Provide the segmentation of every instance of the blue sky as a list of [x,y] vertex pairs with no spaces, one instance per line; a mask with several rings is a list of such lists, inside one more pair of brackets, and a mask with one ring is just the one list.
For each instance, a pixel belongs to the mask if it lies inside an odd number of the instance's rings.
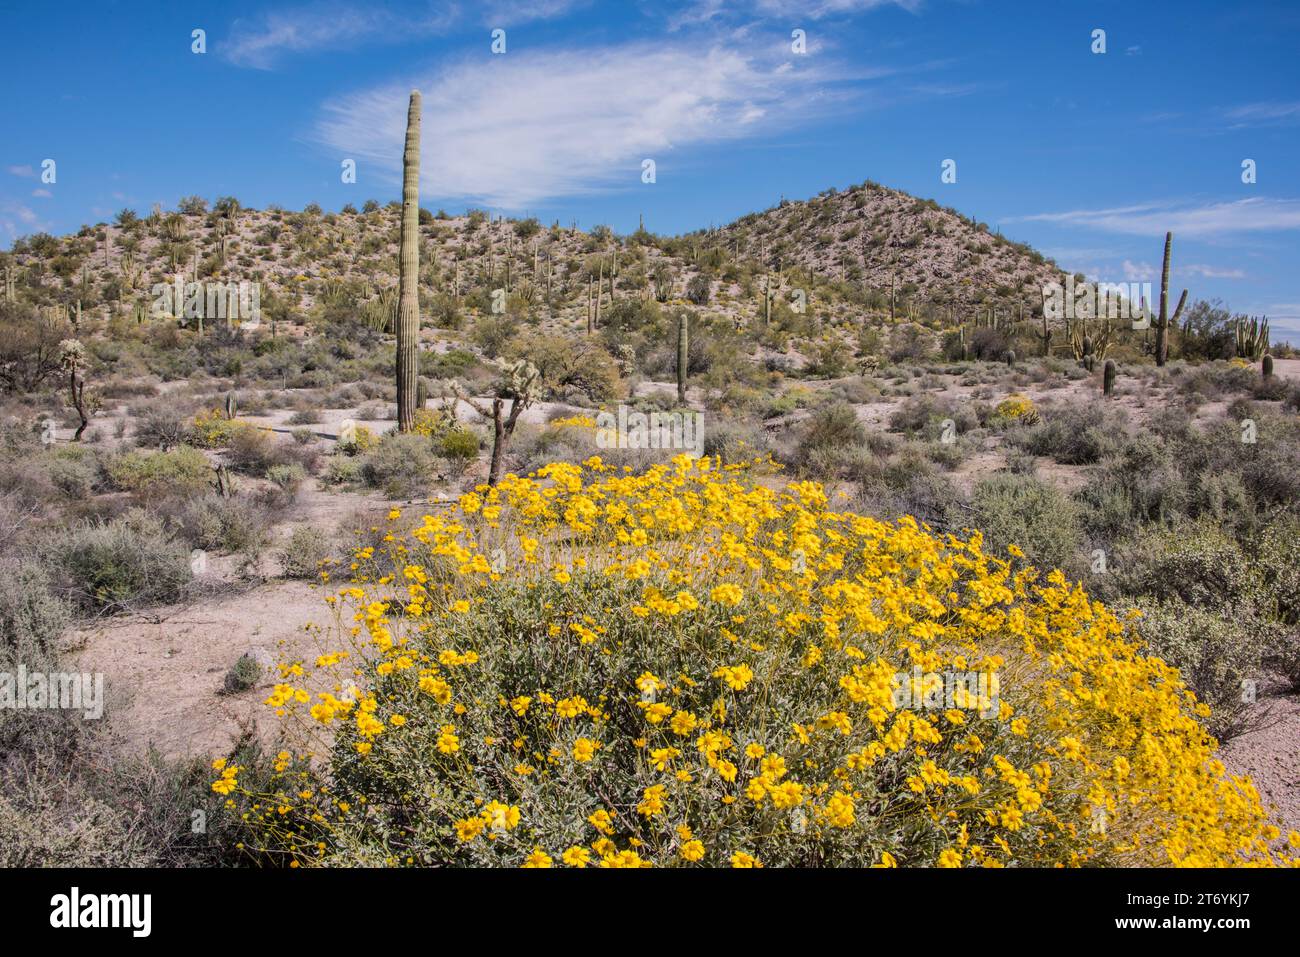
[[[697,0],[603,3],[579,0],[489,0],[477,3],[333,0],[327,3],[0,2],[0,60],[4,65],[4,138],[0,146],[0,248],[24,233],[65,231],[192,194],[238,196],[247,206],[326,207],[397,198],[406,94],[415,85],[424,93],[422,205],[456,212],[470,206],[631,231],[642,213],[650,230],[672,233],[719,224],[777,202],[871,179],[946,204],[1034,245],[1066,267],[1106,281],[1157,280],[1163,232],[1175,230],[1174,281],[1197,298],[1221,297],[1235,310],[1271,316],[1275,332],[1300,342],[1300,3],[1275,2],[1007,0]],[[957,183],[940,182],[943,160],[957,161]],[[356,160],[357,183],[341,182],[342,160]],[[1241,182],[1245,159],[1256,161],[1257,183]],[[655,160],[656,182],[642,183],[642,160]],[[493,29],[505,30],[505,53],[491,52]],[[56,160],[56,182],[40,181],[45,159]],[[206,31],[206,53],[191,52],[196,28]],[[1106,53],[1092,53],[1095,29],[1105,29]],[[806,53],[791,50],[794,30],[806,35]]]

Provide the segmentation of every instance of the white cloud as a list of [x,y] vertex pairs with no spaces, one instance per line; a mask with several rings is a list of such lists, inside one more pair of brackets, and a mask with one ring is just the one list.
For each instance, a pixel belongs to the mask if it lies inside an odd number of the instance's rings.
[[1274,125],[1300,121],[1300,102],[1278,102],[1274,101],[1246,104],[1226,111],[1225,116],[1238,127]]
[[285,53],[301,53],[352,47],[361,44],[379,42],[403,42],[446,30],[456,18],[457,8],[450,3],[429,3],[423,13],[413,16],[388,9],[378,4],[363,6],[334,2],[320,5],[272,11],[252,20],[237,19],[232,23],[229,36],[217,47],[227,59],[236,65],[261,69],[271,69]]
[[1009,218],[1003,222],[1044,222],[1083,227],[1133,235],[1151,236],[1173,231],[1176,236],[1206,237],[1230,233],[1300,230],[1300,200],[1259,197],[1197,206],[1154,203],[1094,210],[1077,210]]
[[28,164],[22,165],[11,165],[6,167],[6,171],[13,175],[28,178],[34,178],[36,174],[34,167]]
[[696,0],[670,19],[670,30],[709,22],[730,15],[737,15],[771,19],[799,20],[804,18],[814,21],[833,16],[843,16],[867,12],[886,7],[896,7],[914,13],[921,9],[924,0],[816,0],[810,3],[805,0]]
[[[839,92],[827,86],[842,79],[827,64],[803,64],[792,70],[777,70],[778,63],[738,51],[660,42],[599,49],[513,52],[505,57],[466,58],[415,84],[423,91],[422,148],[422,190],[436,199],[464,199],[506,209],[520,209],[549,198],[589,193],[615,187],[654,189],[640,182],[641,160],[655,159],[659,178],[672,175],[673,150],[790,130],[836,101]],[[352,94],[326,105],[314,135],[338,155],[356,158],[363,177],[369,167],[391,182],[399,178],[408,88],[391,86]]]
[[32,191],[31,196],[38,198],[52,198],[53,195],[50,191],[43,188],[38,188]]
[[39,217],[36,212],[23,204],[10,201],[0,201],[0,232],[12,239],[20,235],[50,230],[50,225]]
[[1157,273],[1154,266],[1146,262],[1138,263],[1125,259],[1122,266],[1125,279],[1129,281],[1145,281],[1154,279]]
[[561,18],[579,9],[589,6],[594,0],[492,0],[481,5],[483,22],[495,27],[505,27],[537,21]]
[[1242,269],[1219,267],[1203,264],[1190,264],[1186,266],[1174,269],[1175,273],[1183,273],[1210,279],[1247,279],[1247,275]]

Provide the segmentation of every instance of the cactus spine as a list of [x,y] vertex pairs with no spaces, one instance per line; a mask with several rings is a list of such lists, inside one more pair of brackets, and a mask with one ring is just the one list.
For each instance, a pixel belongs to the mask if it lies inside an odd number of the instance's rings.
[[1117,373],[1117,367],[1113,359],[1107,359],[1103,368],[1103,392],[1106,397],[1112,397]]
[[421,94],[418,90],[412,90],[409,102],[404,157],[402,218],[400,241],[400,290],[396,334],[398,431],[409,432],[413,429],[416,398],[417,360],[417,343],[419,331],[418,272],[418,224]]
[[1160,297],[1160,308],[1156,326],[1155,361],[1157,366],[1165,366],[1168,356],[1168,333],[1171,325],[1176,326],[1187,299],[1187,289],[1183,290],[1172,318],[1168,312],[1168,289],[1171,259],[1172,232],[1167,232],[1164,251]]
[[678,400],[680,404],[685,405],[686,401],[687,376],[689,343],[688,314],[684,311],[679,314],[678,329],[677,360],[677,378]]

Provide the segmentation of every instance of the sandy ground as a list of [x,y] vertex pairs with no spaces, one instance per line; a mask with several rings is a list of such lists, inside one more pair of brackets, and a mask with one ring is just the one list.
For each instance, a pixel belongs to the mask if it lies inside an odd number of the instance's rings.
[[1234,738],[1220,748],[1219,757],[1231,773],[1250,777],[1258,790],[1265,806],[1280,819],[1284,834],[1290,830],[1300,830],[1300,693],[1284,693],[1284,689],[1275,686],[1266,694],[1262,694],[1252,711],[1250,729]]

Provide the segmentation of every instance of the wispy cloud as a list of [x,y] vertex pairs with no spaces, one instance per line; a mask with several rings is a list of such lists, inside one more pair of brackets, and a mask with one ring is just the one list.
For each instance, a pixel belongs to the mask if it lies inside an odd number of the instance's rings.
[[51,225],[41,219],[36,212],[23,204],[11,201],[0,201],[0,232],[12,239],[20,235],[49,230]]
[[[426,193],[440,199],[462,199],[515,210],[552,198],[590,193],[625,184],[630,188],[655,188],[640,182],[642,159],[655,159],[659,178],[672,175],[673,152],[682,148],[789,131],[848,95],[836,82],[846,78],[825,62],[799,64],[754,53],[661,41],[595,49],[511,53],[508,57],[468,58],[416,83],[424,92],[422,139],[422,182]],[[408,87],[389,86],[353,94],[326,105],[314,135],[324,145],[392,182],[399,176]]]
[[[1195,264],[1179,265],[1175,264],[1171,271],[1175,275],[1194,276],[1210,279],[1244,279],[1248,276],[1242,269],[1222,267],[1205,264]],[[1159,270],[1154,264],[1143,261],[1136,263],[1126,259],[1123,263],[1122,268],[1127,281],[1149,281],[1158,278]]]
[[1247,104],[1226,110],[1225,115],[1234,128],[1279,125],[1300,122],[1300,101],[1285,102],[1274,101]]
[[275,10],[256,18],[235,20],[226,39],[217,49],[235,65],[260,69],[271,69],[287,54],[332,50],[380,42],[404,42],[444,31],[454,23],[460,10],[454,3],[431,3],[419,14],[400,13],[377,4],[362,6],[340,1],[312,6]]
[[11,165],[6,167],[6,171],[13,175],[28,178],[34,178],[36,174],[34,167],[28,164],[22,165]]
[[1300,230],[1300,200],[1258,197],[1196,206],[1171,203],[1154,203],[1090,210],[1075,210],[1008,218],[1002,222],[1045,222],[1096,229],[1125,234],[1146,236],[1159,235],[1169,230],[1185,236],[1202,237],[1232,233]]
[[923,0],[817,0],[811,3],[806,0],[695,0],[670,18],[670,27],[674,29],[702,24],[727,17],[741,16],[755,18],[797,20],[805,19],[814,21],[833,16],[843,16],[869,12],[880,8],[893,7],[916,13],[923,7]]

